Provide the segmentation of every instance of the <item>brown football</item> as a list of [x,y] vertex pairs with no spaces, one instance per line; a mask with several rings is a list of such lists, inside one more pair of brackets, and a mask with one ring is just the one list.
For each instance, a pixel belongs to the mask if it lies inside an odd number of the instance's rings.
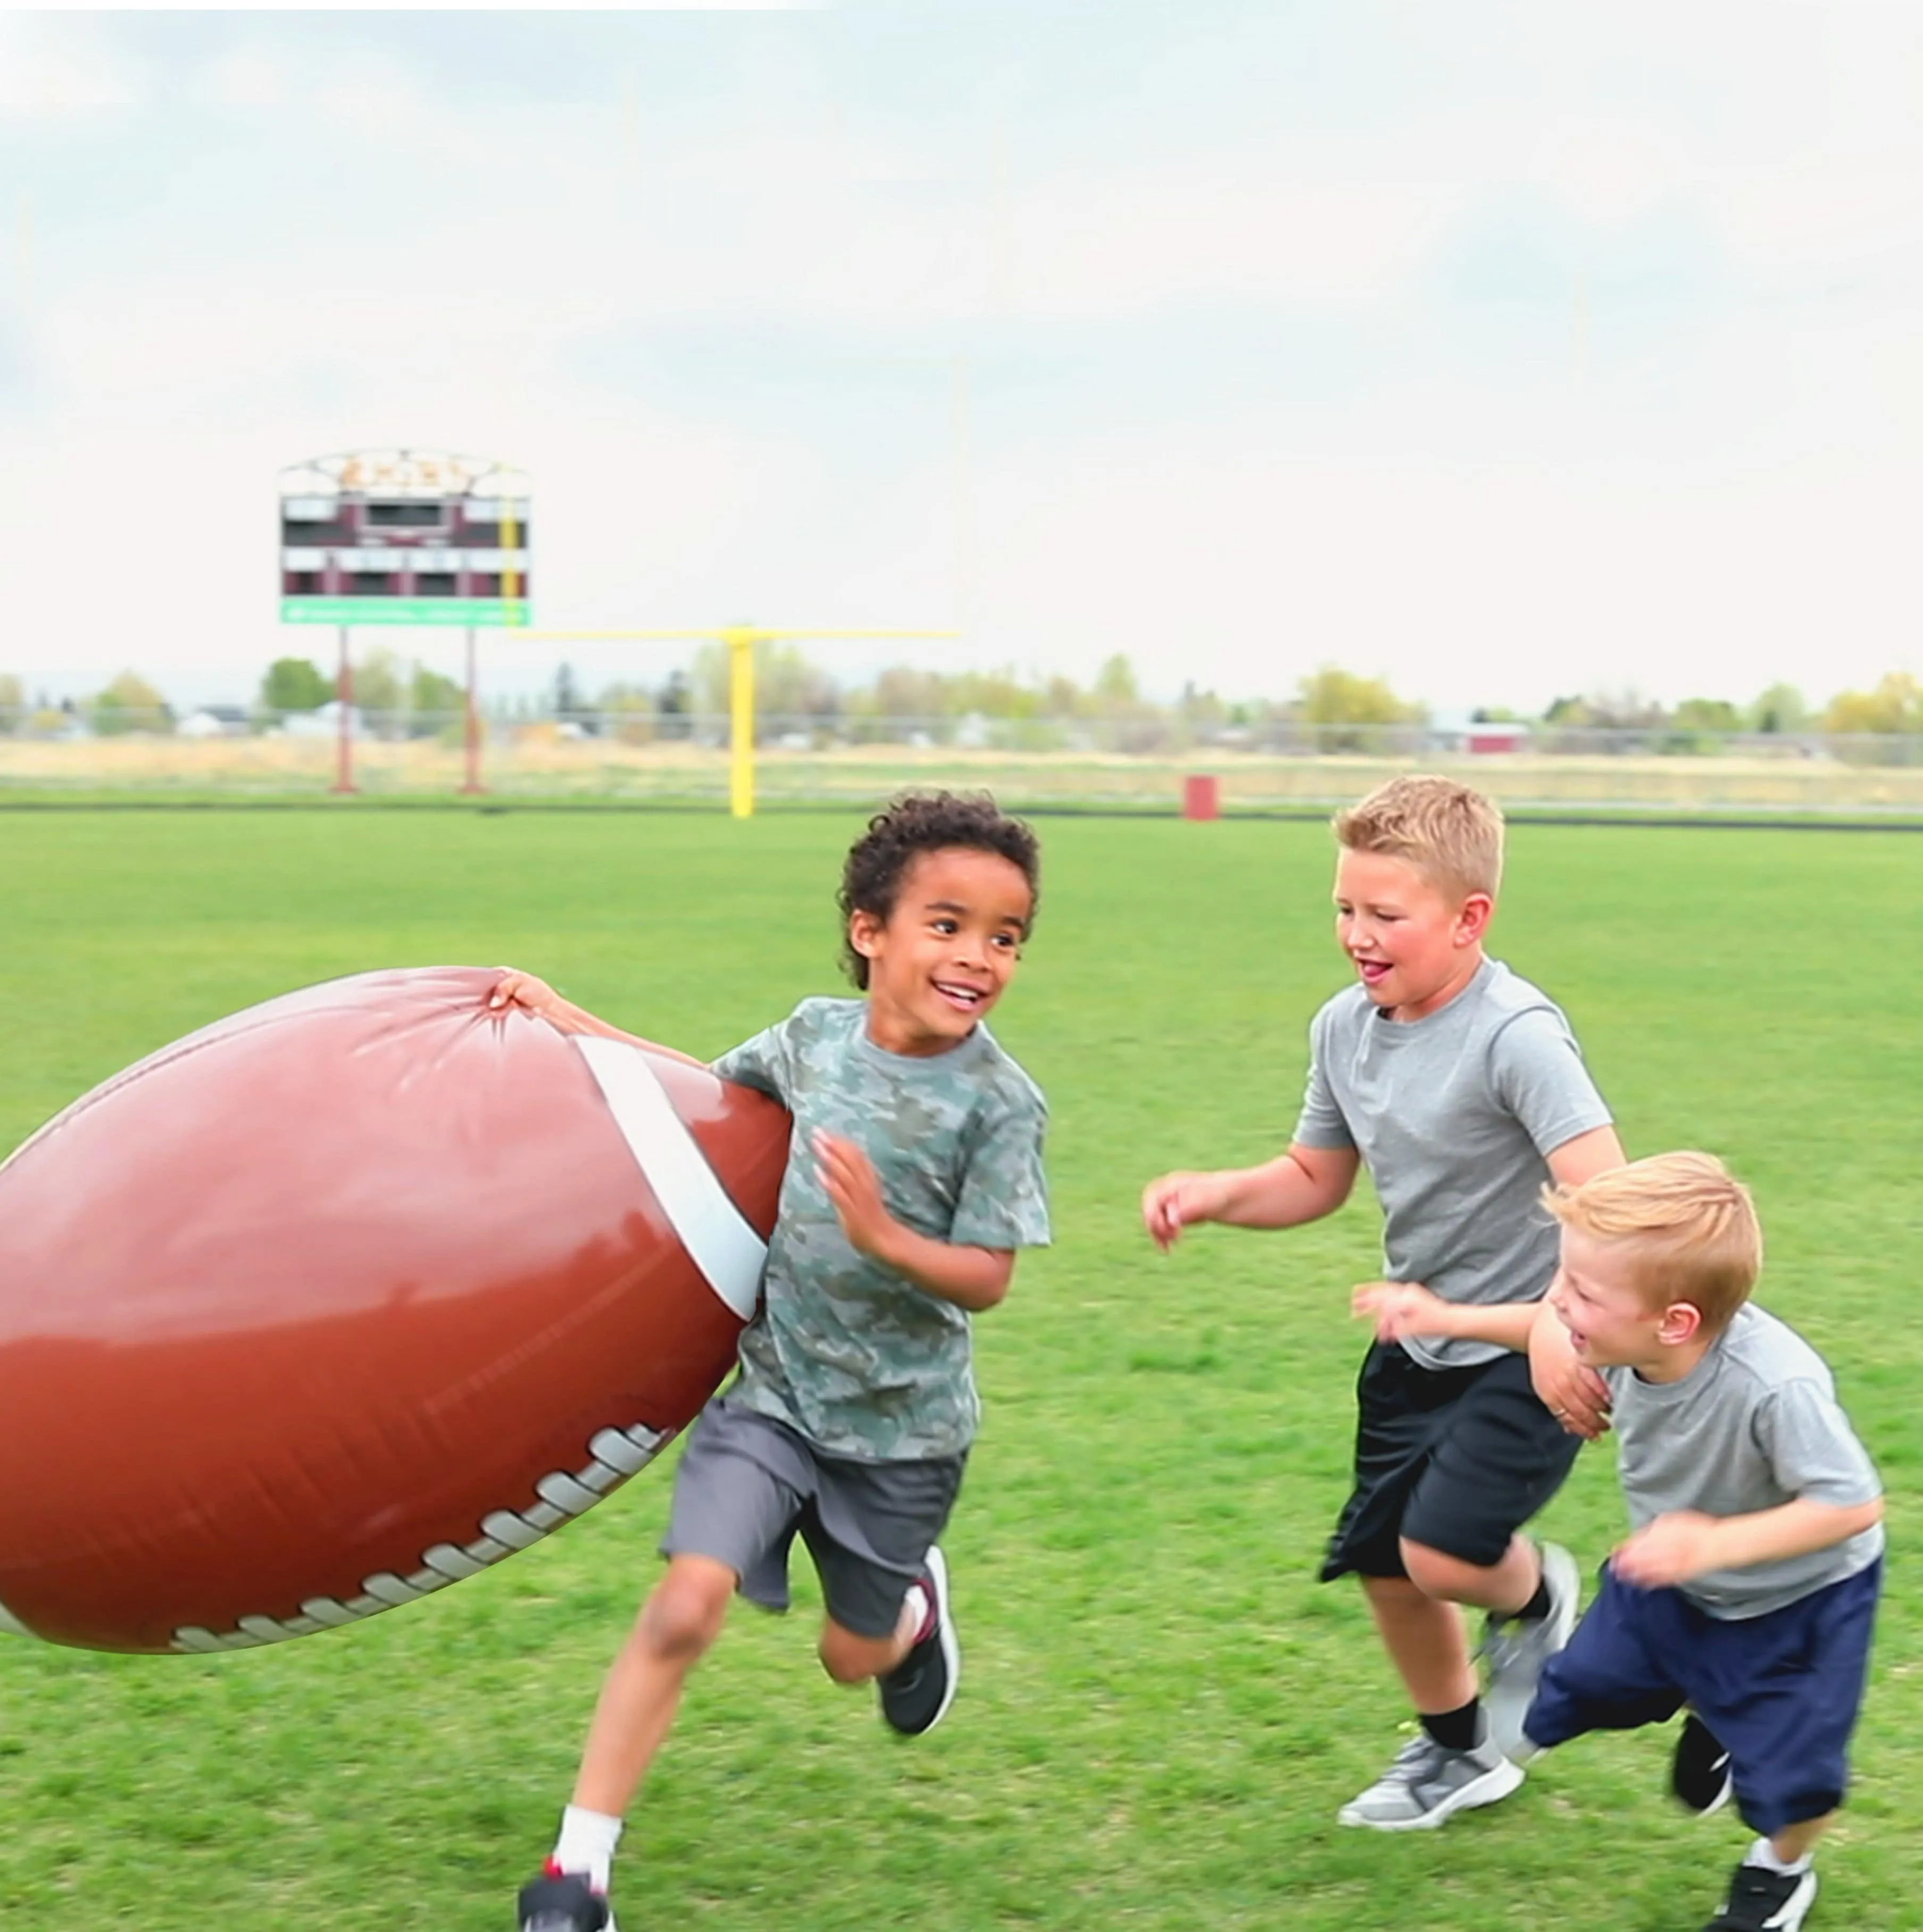
[[721,1382],[754,1304],[789,1144],[789,1117],[774,1101],[658,1052],[562,1034],[522,1010],[487,1010],[496,970],[454,968],[368,973],[289,994],[235,1015],[154,1054],[74,1102],[0,1166],[0,1629],[92,1648],[187,1652],[244,1648],[358,1620],[473,1574],[581,1513],[648,1462]]

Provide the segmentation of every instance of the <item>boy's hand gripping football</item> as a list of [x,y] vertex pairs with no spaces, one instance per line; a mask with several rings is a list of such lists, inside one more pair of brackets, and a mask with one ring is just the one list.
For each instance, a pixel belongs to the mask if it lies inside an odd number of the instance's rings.
[[502,1015],[517,1007],[544,1020],[563,1034],[614,1040],[696,1067],[705,1067],[705,1063],[678,1050],[641,1040],[568,1000],[547,983],[535,975],[505,967],[486,1001],[488,1012]]
[[487,1010],[501,1013],[515,1006],[548,1022],[565,1032],[580,1030],[569,1023],[579,1012],[547,982],[534,974],[505,967],[487,998]]

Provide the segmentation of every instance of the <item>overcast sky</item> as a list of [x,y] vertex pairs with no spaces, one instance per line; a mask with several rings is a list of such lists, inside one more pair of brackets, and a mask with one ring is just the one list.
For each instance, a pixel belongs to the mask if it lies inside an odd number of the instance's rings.
[[[810,646],[852,675],[903,654],[1082,676],[1122,651],[1152,690],[1281,694],[1321,662],[1378,674],[1445,710],[1599,688],[1744,698],[1782,678],[1818,697],[1923,661],[1923,7],[1861,0],[1557,0],[955,3],[777,13],[0,14],[0,670],[77,695],[130,664],[181,703],[249,697],[271,657],[331,642],[276,623],[274,474],[298,458],[370,445],[479,451],[534,473],[538,622],[556,626],[957,626],[954,644]],[[678,648],[583,645],[568,652],[587,686],[664,674]],[[487,654],[496,687],[549,675],[556,652],[498,644]],[[451,668],[458,637],[418,632],[385,640]]]

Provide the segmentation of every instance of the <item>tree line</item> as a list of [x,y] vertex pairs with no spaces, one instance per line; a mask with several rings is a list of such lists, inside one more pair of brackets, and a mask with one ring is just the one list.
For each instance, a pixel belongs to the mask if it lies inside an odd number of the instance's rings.
[[[1166,702],[1146,696],[1129,658],[1113,655],[1086,686],[1065,675],[893,665],[858,682],[843,681],[793,645],[764,645],[756,658],[757,710],[764,718],[910,724],[960,720],[1088,722],[1125,728],[1178,725],[1207,733],[1288,724],[1316,728],[1421,726],[1431,722],[1427,707],[1400,697],[1386,681],[1325,665],[1300,678],[1288,697],[1228,699],[1191,682]],[[1683,738],[1741,734],[1923,736],[1923,685],[1910,673],[1892,671],[1868,691],[1843,690],[1819,706],[1789,684],[1775,683],[1746,702],[1695,697],[1667,707],[1630,690],[1560,695],[1532,718],[1498,705],[1478,708],[1473,722],[1583,732],[1627,732]],[[622,680],[590,690],[571,664],[561,664],[547,693],[488,705],[492,718],[549,718],[586,731],[661,736],[684,734],[695,716],[725,715],[729,705],[728,650],[714,644],[654,686]],[[79,701],[29,696],[19,678],[0,673],[0,731],[55,729],[81,721],[97,734],[171,728],[175,710],[156,684],[130,669]],[[353,670],[356,709],[430,733],[463,713],[466,696],[457,680],[386,649],[373,650]],[[248,713],[260,728],[327,705],[336,695],[334,676],[305,657],[278,657],[265,670]]]

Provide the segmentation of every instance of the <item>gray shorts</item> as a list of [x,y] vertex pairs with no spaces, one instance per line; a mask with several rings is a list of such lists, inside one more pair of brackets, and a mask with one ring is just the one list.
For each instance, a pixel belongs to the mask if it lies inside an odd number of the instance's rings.
[[716,1397],[702,1410],[690,1433],[675,1476],[669,1523],[660,1549],[664,1556],[698,1555],[723,1563],[736,1572],[741,1594],[771,1611],[789,1608],[788,1561],[793,1538],[799,1532],[819,1575],[828,1616],[855,1635],[879,1639],[894,1634],[907,1590],[919,1574],[927,1550],[943,1530],[961,1484],[965,1456],[871,1462],[826,1455],[783,1423]]

